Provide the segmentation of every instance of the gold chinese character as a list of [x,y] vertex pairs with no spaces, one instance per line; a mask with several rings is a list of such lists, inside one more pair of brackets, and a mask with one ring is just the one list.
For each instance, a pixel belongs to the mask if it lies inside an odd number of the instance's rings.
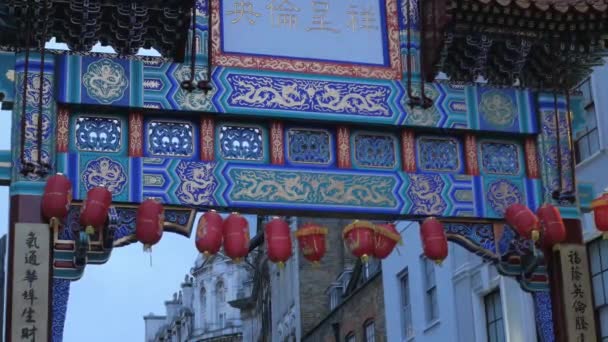
[[373,30],[378,30],[379,28],[376,24],[377,20],[374,12],[372,7],[361,9],[363,10],[359,11],[358,6],[351,4],[347,12],[349,16],[349,20],[347,26],[351,31],[355,32],[359,29],[370,31]]
[[310,31],[316,30],[329,31],[335,33],[341,32],[340,30],[330,27],[331,22],[327,21],[327,15],[329,11],[329,1],[315,1],[313,0],[312,3],[314,13],[312,23],[314,26],[308,28],[305,30]]
[[297,14],[301,9],[294,5],[291,1],[287,0],[282,0],[278,5],[276,4],[277,0],[271,0],[269,4],[265,7],[270,10],[271,22],[274,27],[287,27],[291,29],[296,27],[297,21]]
[[259,17],[262,15],[254,11],[252,1],[234,1],[234,10],[228,11],[227,14],[235,17],[231,22],[235,24],[245,17],[249,23],[249,24],[254,25],[255,23],[255,18]]

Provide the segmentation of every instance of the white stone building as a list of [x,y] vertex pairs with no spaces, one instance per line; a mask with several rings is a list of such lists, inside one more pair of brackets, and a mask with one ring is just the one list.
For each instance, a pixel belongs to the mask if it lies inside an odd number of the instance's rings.
[[387,331],[387,341],[395,342],[408,341],[424,342],[447,341],[453,342],[520,341],[537,341],[533,301],[531,295],[523,291],[515,280],[509,277],[500,276],[494,266],[485,262],[479,257],[460,246],[450,242],[448,258],[439,266],[423,257],[423,251],[417,222],[400,222],[397,227],[407,247],[394,252],[382,262],[382,268]]
[[187,276],[178,293],[174,294],[173,298],[165,303],[166,312],[163,316],[151,314],[144,317],[146,325],[146,342],[186,342],[219,341],[242,341],[242,324],[239,310],[231,306],[229,302],[235,299],[240,285],[248,279],[249,275],[247,264],[235,264],[228,258],[219,254],[213,257],[206,259],[199,255],[191,272],[191,276]]

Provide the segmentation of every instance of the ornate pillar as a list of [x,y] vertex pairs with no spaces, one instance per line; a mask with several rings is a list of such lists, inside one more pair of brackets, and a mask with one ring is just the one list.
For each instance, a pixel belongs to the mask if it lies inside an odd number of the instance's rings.
[[[15,240],[22,240],[23,232],[16,229],[28,229],[42,226],[29,224],[44,224],[41,214],[41,197],[47,175],[55,173],[55,130],[57,106],[54,100],[54,58],[47,55],[43,62],[40,55],[32,53],[27,57],[23,54],[16,54],[15,77],[15,97],[12,120],[12,136],[11,147],[13,163],[11,174],[10,200],[9,241],[7,297],[7,318],[5,341],[9,342],[14,341],[13,336],[35,336],[35,341],[50,341],[50,318],[45,312],[49,307],[52,298],[51,281],[36,285],[35,280],[52,279],[51,267],[33,266],[42,262],[49,263],[52,259],[52,247],[44,245],[40,246],[30,239],[25,246],[20,242],[15,246]],[[18,276],[20,268],[31,282],[27,295],[19,288],[15,288],[13,276]],[[25,252],[29,255],[34,251],[36,257],[41,258],[44,248],[50,248],[45,260],[26,259],[23,263]],[[39,231],[38,241],[52,242],[52,234],[49,227],[48,231]],[[14,309],[29,303],[23,312],[17,314]],[[41,68],[45,68],[41,79]],[[49,168],[39,166],[45,163]],[[36,251],[35,245],[42,249]],[[28,163],[34,166],[28,168]]]

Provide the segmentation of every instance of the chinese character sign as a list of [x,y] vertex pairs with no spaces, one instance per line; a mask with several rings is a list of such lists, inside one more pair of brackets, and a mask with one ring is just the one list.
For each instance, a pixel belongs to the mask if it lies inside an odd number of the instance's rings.
[[13,288],[11,296],[12,303],[11,320],[11,342],[21,342],[48,341],[49,331],[50,290],[49,289],[51,253],[51,232],[48,225],[43,224],[17,223],[15,229],[13,246],[14,250],[14,268],[12,274],[12,280]]
[[263,56],[286,57],[382,66],[388,65],[388,52],[386,26],[386,0],[254,0],[250,1],[232,0],[222,0],[221,5],[221,32],[223,52]]
[[563,295],[565,307],[565,313],[567,324],[567,331],[568,341],[585,342],[596,341],[595,327],[594,322],[594,310],[592,300],[586,249],[584,245],[560,245],[560,257],[562,273],[563,289]]

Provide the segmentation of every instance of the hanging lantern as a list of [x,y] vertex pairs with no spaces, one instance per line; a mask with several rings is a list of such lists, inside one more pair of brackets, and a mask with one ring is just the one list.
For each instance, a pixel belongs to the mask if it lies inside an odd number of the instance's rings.
[[298,243],[304,257],[305,258],[314,264],[318,264],[326,252],[326,244],[325,240],[328,232],[327,229],[316,224],[312,223],[305,224],[296,231],[295,235],[298,240]]
[[591,206],[594,213],[594,218],[595,224],[597,229],[602,232],[603,239],[608,239],[608,192],[605,192],[598,198],[592,201]]
[[164,214],[164,209],[161,203],[153,199],[148,199],[141,203],[137,211],[136,222],[136,236],[137,240],[144,244],[144,250],[150,250],[151,246],[159,242],[163,234]]
[[107,221],[109,209],[112,200],[112,196],[109,190],[102,186],[98,186],[89,190],[87,194],[87,198],[83,204],[80,215],[80,224],[86,227],[86,233],[90,235],[103,229]]
[[67,216],[72,199],[72,187],[69,179],[59,172],[55,175],[49,177],[45,186],[44,193],[42,199],[42,213],[45,219],[47,219],[54,228]]
[[448,255],[448,248],[447,239],[443,225],[440,221],[433,217],[430,217],[423,221],[420,230],[424,253],[427,258],[433,260],[439,265]]
[[552,247],[557,244],[560,243],[566,239],[566,231],[565,226],[558,208],[550,204],[545,204],[538,209],[537,214],[543,229],[543,245],[547,247]]
[[530,239],[537,242],[540,236],[539,229],[539,219],[529,208],[521,204],[515,203],[508,207],[505,213],[505,218],[508,224],[514,227],[520,235],[526,239]]
[[345,241],[347,246],[353,255],[362,259],[363,262],[367,262],[369,256],[374,256],[374,232],[375,234],[374,224],[368,221],[363,221],[355,220],[354,222],[346,226],[343,232],[343,238]]
[[199,252],[203,254],[207,257],[211,255],[215,255],[220,249],[222,244],[223,234],[222,225],[223,227],[223,218],[215,210],[211,210],[202,215],[199,221],[197,228],[197,232],[195,245]]
[[232,213],[225,219],[223,226],[223,233],[224,251],[234,262],[240,262],[240,260],[248,255],[250,238],[249,235],[249,225],[246,219],[238,213]]
[[395,247],[397,243],[401,243],[401,237],[394,224],[388,223],[384,224],[378,224],[375,226],[374,247],[374,256],[379,259],[383,259],[387,257],[392,252]]
[[284,267],[284,263],[292,256],[292,244],[289,224],[285,221],[275,216],[271,221],[266,224],[264,233],[267,244],[267,249],[268,257],[271,262],[277,263],[280,268]]

